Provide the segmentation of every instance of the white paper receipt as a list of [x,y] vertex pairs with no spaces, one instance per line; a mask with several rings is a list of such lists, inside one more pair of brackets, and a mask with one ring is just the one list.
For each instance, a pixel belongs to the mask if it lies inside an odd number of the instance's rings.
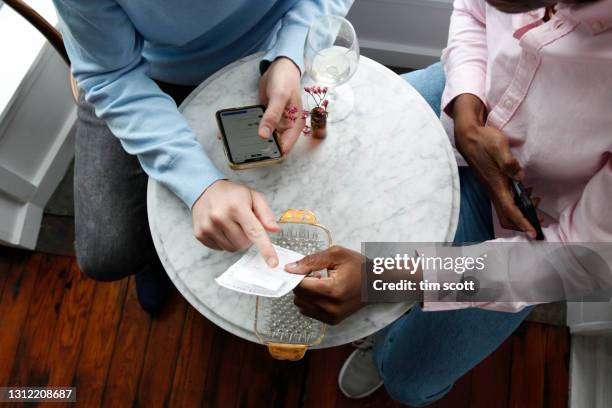
[[298,275],[289,273],[284,270],[285,265],[302,259],[304,255],[282,247],[275,245],[274,246],[279,259],[279,265],[275,268],[271,268],[267,265],[254,245],[235,263],[231,266],[222,274],[216,278],[216,282],[223,287],[243,293],[267,297],[280,297],[286,294],[295,288],[301,281],[305,275]]

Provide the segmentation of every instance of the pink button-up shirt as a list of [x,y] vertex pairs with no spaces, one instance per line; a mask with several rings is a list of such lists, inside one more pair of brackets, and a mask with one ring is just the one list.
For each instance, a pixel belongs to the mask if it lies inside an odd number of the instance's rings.
[[[448,45],[441,56],[448,81],[441,102],[445,109],[454,98],[463,93],[475,94],[484,102],[489,112],[487,123],[507,135],[513,153],[525,171],[524,185],[533,188],[533,195],[542,198],[540,209],[544,215],[543,231],[548,242],[612,242],[612,0],[603,0],[584,6],[559,6],[556,14],[547,22],[543,21],[545,9],[519,14],[501,13],[483,0],[455,0],[450,29]],[[459,304],[428,303],[425,308],[431,310],[475,306],[499,310],[518,310],[526,305],[520,303]],[[496,221],[496,238],[507,241],[527,241],[525,234],[503,229]],[[450,122],[450,118],[443,114],[443,121]]]

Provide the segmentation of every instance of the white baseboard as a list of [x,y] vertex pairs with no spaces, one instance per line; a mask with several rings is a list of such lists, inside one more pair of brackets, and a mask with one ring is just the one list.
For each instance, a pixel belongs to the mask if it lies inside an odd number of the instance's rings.
[[362,54],[383,64],[392,66],[416,69],[425,67],[439,60],[447,41],[449,21],[452,10],[452,0],[357,0],[349,13],[348,18],[355,26],[359,39]]
[[74,154],[74,126],[76,122],[76,106],[72,98],[69,77],[69,69],[49,44],[45,44],[20,84],[0,118],[0,243],[28,249],[35,248],[44,207],[67,170]]
[[417,69],[426,67],[440,60],[442,49],[438,48],[423,47],[416,45],[391,43],[379,41],[363,40],[361,43],[361,54],[375,60],[382,64],[389,66]]

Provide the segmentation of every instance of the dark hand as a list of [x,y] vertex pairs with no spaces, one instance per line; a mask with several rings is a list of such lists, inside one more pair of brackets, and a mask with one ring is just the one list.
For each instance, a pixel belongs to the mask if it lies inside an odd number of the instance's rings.
[[360,253],[338,246],[332,246],[327,250],[307,256],[296,263],[286,265],[286,271],[298,274],[306,274],[319,271],[327,268],[330,277],[306,277],[294,290],[295,298],[294,302],[302,314],[332,325],[337,324],[358,310],[364,305],[361,300],[361,292],[362,278],[361,269],[364,259]]
[[[469,94],[463,94],[456,98],[453,108],[455,123],[455,140],[457,148],[468,163],[482,181],[488,192],[501,224],[504,228],[526,232],[531,238],[535,238],[536,231],[514,203],[514,198],[510,188],[510,179],[519,181],[523,179],[524,173],[518,161],[512,154],[507,137],[498,130],[489,126],[484,126],[484,105],[476,96]],[[535,198],[534,203],[539,203],[539,199]]]

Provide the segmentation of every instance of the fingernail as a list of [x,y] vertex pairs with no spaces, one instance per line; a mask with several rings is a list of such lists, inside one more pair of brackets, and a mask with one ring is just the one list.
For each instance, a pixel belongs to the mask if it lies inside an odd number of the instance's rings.
[[271,132],[269,128],[265,126],[264,126],[260,128],[260,134],[262,137],[269,138],[271,134]]
[[272,268],[276,268],[274,267],[278,266],[278,259],[275,257],[269,257],[267,260],[267,264]]
[[297,262],[291,262],[293,263],[289,263],[285,265],[285,269],[289,270],[296,269],[297,267]]

